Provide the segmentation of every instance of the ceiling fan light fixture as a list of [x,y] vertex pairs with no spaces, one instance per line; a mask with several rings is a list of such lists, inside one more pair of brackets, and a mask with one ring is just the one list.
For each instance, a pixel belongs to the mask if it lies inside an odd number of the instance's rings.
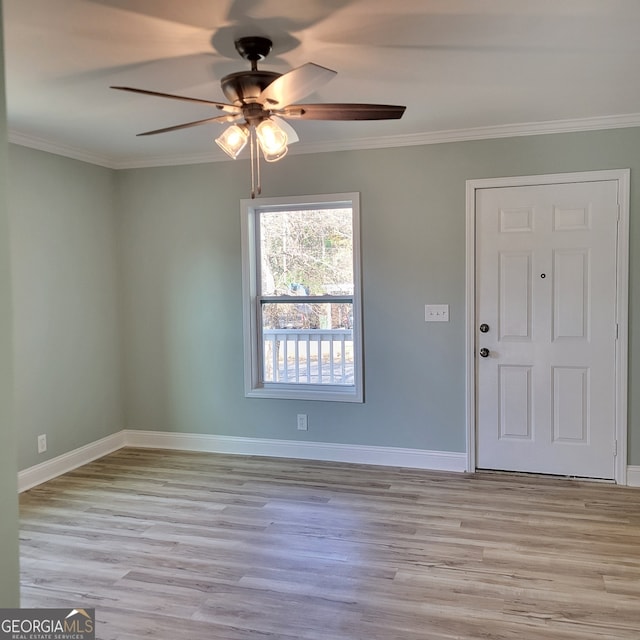
[[239,154],[247,144],[249,137],[248,131],[244,128],[238,125],[232,125],[225,130],[215,141],[222,150],[233,159],[237,158]]
[[299,104],[299,100],[312,93],[335,76],[337,71],[309,62],[283,73],[258,69],[258,62],[268,56],[273,44],[269,38],[260,36],[240,37],[235,42],[236,49],[243,58],[251,63],[251,69],[228,74],[221,79],[221,87],[228,103],[125,86],[112,86],[112,88],[129,92],[207,105],[224,113],[216,116],[141,133],[136,135],[146,136],[170,132],[211,123],[233,123],[215,141],[231,159],[236,159],[248,143],[250,147],[251,197],[261,193],[260,169],[260,149],[267,163],[278,161],[288,153],[288,145],[300,141],[297,132],[286,120],[292,119],[345,121],[364,120],[388,120],[401,118],[406,107],[395,105],[352,103],[325,103]]
[[286,146],[279,151],[274,153],[267,153],[263,148],[263,156],[266,162],[275,162],[283,158],[288,152],[288,146]]
[[274,121],[268,118],[262,121],[256,128],[256,134],[266,162],[274,162],[280,159],[286,155],[288,151],[288,137],[285,131]]

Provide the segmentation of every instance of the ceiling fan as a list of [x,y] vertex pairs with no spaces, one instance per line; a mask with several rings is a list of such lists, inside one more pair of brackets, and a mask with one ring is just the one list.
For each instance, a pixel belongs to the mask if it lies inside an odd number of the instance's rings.
[[338,120],[342,121],[400,119],[405,111],[406,106],[355,103],[297,104],[296,101],[305,97],[336,76],[335,71],[313,63],[307,63],[283,74],[258,69],[258,62],[265,59],[272,49],[272,42],[269,38],[253,36],[240,38],[234,42],[240,56],[251,63],[251,69],[229,74],[221,79],[221,88],[229,103],[213,101],[123,86],[111,86],[115,89],[154,96],[211,105],[222,111],[222,115],[145,132],[137,135],[144,136],[169,132],[214,122],[229,123],[229,127],[216,139],[216,143],[232,158],[236,158],[249,141],[251,151],[252,197],[261,192],[258,147],[267,162],[274,162],[285,156],[288,150],[288,143],[296,142],[298,137],[294,129],[286,120]]

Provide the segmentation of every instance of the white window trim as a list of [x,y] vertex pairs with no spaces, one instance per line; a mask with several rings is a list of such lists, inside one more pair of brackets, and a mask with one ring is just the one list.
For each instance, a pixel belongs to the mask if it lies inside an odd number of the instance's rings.
[[[306,400],[318,400],[362,403],[364,398],[363,389],[363,364],[362,331],[360,215],[359,192],[302,196],[241,199],[242,264],[243,324],[244,346],[244,384],[246,397]],[[316,204],[332,204],[349,203],[352,209],[354,273],[353,313],[354,373],[355,386],[284,383],[262,383],[260,371],[260,353],[258,317],[258,271],[257,267],[256,218],[258,210],[267,208],[284,210],[294,207],[312,207]]]

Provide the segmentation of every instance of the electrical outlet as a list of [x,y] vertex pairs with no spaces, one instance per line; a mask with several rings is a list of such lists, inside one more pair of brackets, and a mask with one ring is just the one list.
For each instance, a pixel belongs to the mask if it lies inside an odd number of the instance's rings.
[[46,434],[43,434],[38,436],[37,441],[37,445],[38,453],[43,453],[47,451],[47,439]]
[[300,430],[306,431],[308,428],[307,414],[297,414],[297,429]]

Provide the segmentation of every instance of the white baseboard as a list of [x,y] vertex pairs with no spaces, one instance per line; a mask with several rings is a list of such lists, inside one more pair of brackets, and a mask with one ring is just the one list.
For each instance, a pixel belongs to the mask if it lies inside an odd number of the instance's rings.
[[640,466],[629,465],[627,468],[627,485],[633,487],[640,487]]
[[[202,434],[188,434],[151,431],[124,430],[100,440],[19,472],[18,477],[18,486],[20,493],[126,446],[133,447],[275,457],[400,467],[437,471],[466,472],[467,453],[435,451],[391,447],[251,438]],[[627,485],[640,488],[640,466],[629,465],[627,471]]]
[[18,491],[22,492],[77,468],[81,466],[115,451],[125,446],[125,439],[124,430],[42,463],[28,468],[18,473]]
[[391,447],[265,439],[203,434],[188,434],[148,431],[126,430],[125,435],[126,446],[249,455],[276,457],[401,467],[445,471],[462,472],[466,470],[466,453],[432,451]]
[[431,470],[461,472],[466,470],[466,453],[432,451],[390,447],[294,441],[199,434],[188,434],[150,431],[124,430],[113,435],[22,471],[18,475],[18,485],[20,493],[126,446],[134,447],[276,457],[401,467]]

